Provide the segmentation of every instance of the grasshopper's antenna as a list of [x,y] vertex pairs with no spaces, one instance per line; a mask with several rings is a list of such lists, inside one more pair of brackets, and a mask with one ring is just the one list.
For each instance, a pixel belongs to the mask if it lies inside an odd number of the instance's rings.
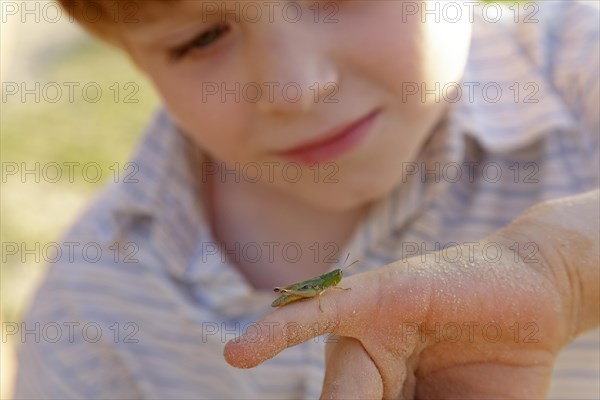
[[[357,260],[354,261],[349,265],[343,268],[343,270],[345,270],[352,266],[353,265],[359,261]],[[347,262],[350,255],[350,254],[349,252],[344,262],[344,264]]]
[[344,262],[344,266],[345,265],[349,258],[350,254],[351,253],[348,253],[346,258]]

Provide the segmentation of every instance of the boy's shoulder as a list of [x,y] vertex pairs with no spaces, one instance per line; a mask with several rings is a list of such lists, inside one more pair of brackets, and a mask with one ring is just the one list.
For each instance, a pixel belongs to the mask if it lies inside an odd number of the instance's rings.
[[532,62],[545,72],[570,108],[575,110],[578,105],[573,97],[574,90],[592,92],[595,86],[584,86],[596,84],[598,80],[589,80],[598,74],[600,43],[600,3],[592,1],[558,1],[557,0],[522,4],[526,10],[528,6],[535,12],[529,20],[524,17],[522,21],[515,25],[518,40]]
[[465,69],[463,96],[459,109],[462,131],[473,134],[484,149],[494,152],[508,153],[536,142],[553,132],[572,131],[570,138],[581,148],[598,148],[597,132],[600,126],[597,108],[599,86],[598,73],[599,63],[600,15],[598,5],[575,1],[549,1],[545,2],[530,2],[501,7],[498,19],[494,19],[484,13],[476,14],[470,52]]
[[[169,234],[157,231],[156,226],[164,226],[163,209],[176,209],[173,204],[165,204],[165,191],[170,191],[169,198],[178,197],[185,198],[190,190],[176,171],[170,170],[170,163],[177,154],[175,147],[178,137],[174,133],[174,126],[165,111],[159,110],[144,133],[137,150],[130,163],[134,168],[134,173],[118,182],[111,182],[94,198],[58,243],[60,254],[48,263],[46,274],[30,308],[30,316],[35,314],[35,318],[43,318],[58,314],[86,316],[112,309],[116,314],[124,312],[122,305],[138,302],[153,303],[152,294],[144,293],[148,284],[166,273],[165,267],[171,264],[157,239],[157,234]],[[165,189],[165,181],[170,186]]]

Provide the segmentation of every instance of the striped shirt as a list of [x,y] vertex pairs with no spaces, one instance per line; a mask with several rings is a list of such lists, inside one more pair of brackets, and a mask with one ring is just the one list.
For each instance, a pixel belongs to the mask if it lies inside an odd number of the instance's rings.
[[[100,250],[98,257],[74,253],[74,258],[51,265],[27,315],[21,331],[27,330],[20,346],[16,398],[319,398],[324,372],[324,339],[318,338],[289,349],[250,371],[227,366],[222,355],[225,342],[243,333],[249,325],[271,310],[272,293],[255,290],[221,254],[206,251],[205,243],[214,243],[208,220],[198,206],[198,185],[183,154],[191,146],[164,110],[159,112],[145,133],[133,161],[138,166],[137,182],[121,182],[107,187],[66,236],[63,242],[94,243]],[[536,23],[515,23],[509,11],[495,24],[476,16],[470,53],[459,97],[452,100],[449,112],[437,126],[415,163],[408,164],[404,181],[371,208],[344,250],[360,261],[348,274],[374,269],[407,256],[461,242],[473,242],[505,226],[528,207],[536,203],[597,188],[599,184],[599,16],[597,7],[579,2],[540,2]],[[550,391],[550,398],[600,398],[599,330],[578,337],[564,349],[557,362]]]

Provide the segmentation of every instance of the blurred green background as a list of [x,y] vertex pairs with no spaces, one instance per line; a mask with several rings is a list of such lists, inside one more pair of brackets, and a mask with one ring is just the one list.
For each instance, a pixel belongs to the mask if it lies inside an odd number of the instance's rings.
[[[1,38],[1,62],[2,86],[0,154],[2,165],[2,188],[0,194],[0,230],[2,246],[2,265],[0,270],[1,316],[3,335],[5,323],[19,322],[47,266],[42,256],[38,262],[34,254],[24,254],[19,250],[35,248],[37,242],[41,248],[51,242],[60,242],[62,236],[98,190],[108,182],[114,180],[112,167],[116,163],[122,168],[134,148],[142,130],[158,103],[156,93],[122,53],[92,39],[65,16],[55,23],[28,14],[23,23],[20,13],[14,16],[4,13],[2,17]],[[5,399],[11,396],[15,367],[15,351],[18,346],[19,335],[3,336],[1,354],[1,387],[0,398]],[[85,178],[81,167],[93,162],[100,164],[102,176],[97,183]],[[83,85],[96,82],[102,90],[102,96],[94,103],[84,98]],[[42,92],[38,103],[32,93],[22,99],[21,93],[10,95],[15,86],[34,89],[38,81]],[[61,179],[53,183],[55,171],[47,168],[45,176],[42,169],[52,161],[63,167]],[[40,165],[40,174],[21,175],[23,164],[28,170]],[[69,172],[65,163],[81,163],[73,169],[73,183],[69,179]],[[76,82],[71,99],[65,82]],[[46,100],[55,98],[57,86],[61,88],[62,96],[54,103]],[[89,99],[95,96],[94,89],[88,89]],[[10,174],[15,164],[19,170],[17,174]],[[126,103],[126,95],[137,91]],[[20,252],[10,254],[14,249],[15,245]],[[43,88],[50,83],[45,94]]]

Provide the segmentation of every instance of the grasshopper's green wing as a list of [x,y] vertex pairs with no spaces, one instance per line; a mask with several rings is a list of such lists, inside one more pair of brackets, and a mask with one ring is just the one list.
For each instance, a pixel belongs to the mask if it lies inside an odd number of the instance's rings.
[[330,272],[307,280],[284,287],[277,287],[273,290],[283,294],[272,303],[273,308],[274,307],[282,306],[304,298],[308,298],[316,296],[329,287],[337,285],[341,279],[343,274],[342,270],[338,269]]
[[343,272],[339,269],[327,273],[307,280],[283,287],[276,287],[274,290],[283,294],[300,296],[305,298],[308,297],[314,297],[326,288],[337,285],[342,278]]
[[300,282],[296,283],[283,287],[277,287],[274,289],[276,292],[295,291],[299,290],[302,288],[313,288],[317,287],[321,284],[322,280],[322,276],[317,276],[319,277],[312,278],[305,281]]
[[273,307],[280,307],[299,300],[305,298],[305,297],[293,295],[285,294],[284,294],[275,299],[271,305]]

